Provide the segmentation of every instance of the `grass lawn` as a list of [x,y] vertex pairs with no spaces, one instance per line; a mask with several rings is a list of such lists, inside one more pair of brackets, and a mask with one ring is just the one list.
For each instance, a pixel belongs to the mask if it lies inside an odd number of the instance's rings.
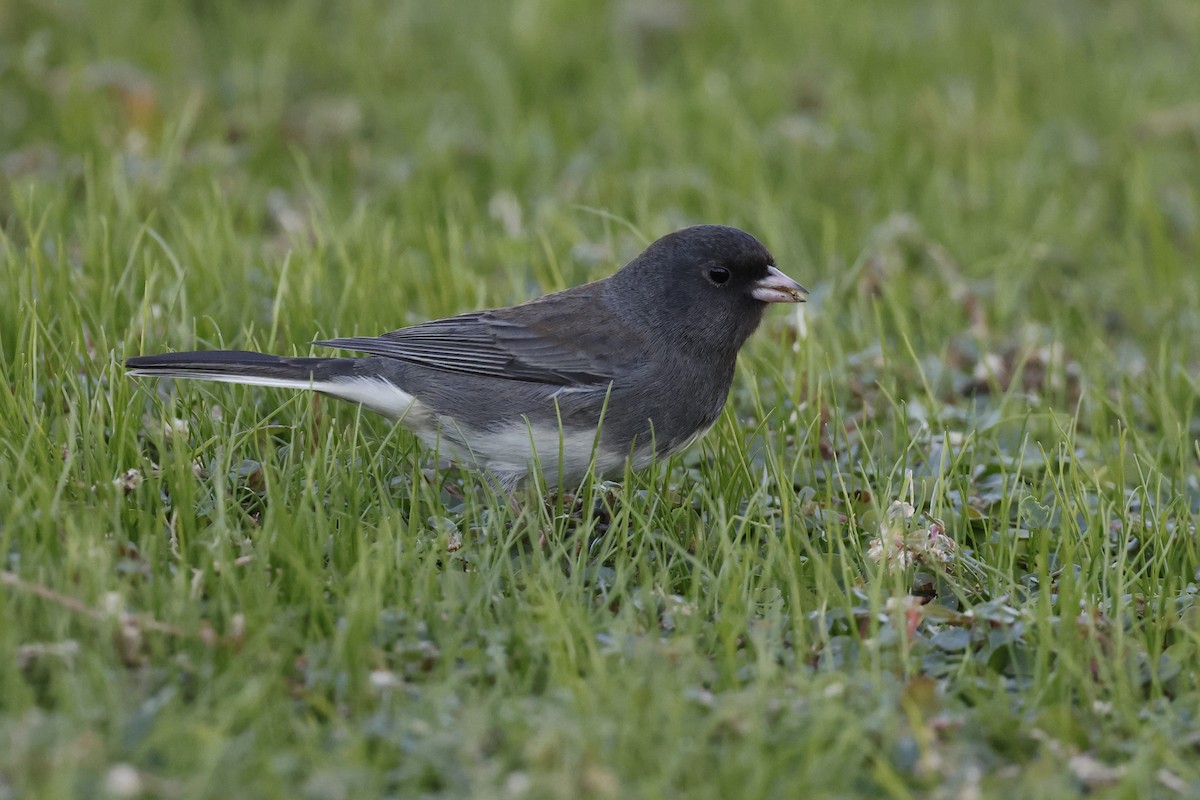
[[[9,0],[0,18],[0,798],[759,798],[1200,797],[1200,7],[1194,0],[838,3],[500,0],[484,3]],[[744,353],[727,412],[701,446],[622,482],[584,487],[579,499],[529,497],[517,516],[474,474],[446,471],[406,433],[348,404],[270,389],[128,380],[122,359],[161,350],[231,347],[306,354],[312,339],[375,333],[447,314],[519,301],[610,273],[657,236],[696,221],[738,225],[757,235],[814,295],[800,313],[774,308]]]

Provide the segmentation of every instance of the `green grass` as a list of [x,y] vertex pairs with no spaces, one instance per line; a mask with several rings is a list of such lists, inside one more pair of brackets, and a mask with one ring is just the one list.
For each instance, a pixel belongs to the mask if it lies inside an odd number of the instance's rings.
[[[0,13],[0,798],[131,797],[1200,797],[1200,408],[1200,5],[1193,2],[644,3],[94,2],[14,0]],[[128,354],[222,346],[305,353],[312,338],[374,333],[453,312],[514,302],[609,273],[659,234],[699,221],[739,225],[763,238],[787,272],[815,290],[800,319],[776,309],[745,351],[727,414],[701,447],[620,484],[587,489],[584,511],[531,499],[517,520],[476,475],[440,474],[411,436],[347,405],[269,390],[130,381],[119,366]],[[881,529],[920,558],[908,566],[871,555]],[[930,550],[931,528],[954,545]]]

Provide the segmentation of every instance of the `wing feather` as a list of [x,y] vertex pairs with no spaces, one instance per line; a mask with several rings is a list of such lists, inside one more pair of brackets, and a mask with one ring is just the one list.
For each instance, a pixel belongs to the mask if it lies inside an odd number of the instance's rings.
[[605,384],[617,377],[615,364],[618,355],[626,365],[645,349],[642,338],[630,332],[599,300],[591,285],[563,292],[515,307],[470,313],[407,327],[375,337],[355,337],[316,341],[316,345],[345,349],[398,360],[432,369],[556,385]]

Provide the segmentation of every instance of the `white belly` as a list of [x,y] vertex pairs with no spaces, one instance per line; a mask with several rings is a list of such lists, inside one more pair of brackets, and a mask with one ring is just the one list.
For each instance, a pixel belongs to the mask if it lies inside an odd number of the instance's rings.
[[495,431],[481,432],[464,428],[454,421],[443,417],[437,430],[417,430],[417,435],[429,447],[462,463],[488,472],[508,491],[513,491],[534,469],[539,469],[547,487],[552,488],[562,485],[570,487],[582,480],[591,467],[597,476],[610,475],[623,469],[627,454],[612,451],[601,446],[597,432],[593,430],[560,433],[559,427],[544,427],[522,424]]

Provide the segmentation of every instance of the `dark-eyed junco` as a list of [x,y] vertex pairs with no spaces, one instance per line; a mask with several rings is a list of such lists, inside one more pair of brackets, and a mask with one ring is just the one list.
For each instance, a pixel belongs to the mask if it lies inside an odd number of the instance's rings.
[[802,302],[808,291],[776,268],[770,252],[753,236],[731,227],[702,224],[666,235],[610,277],[518,305],[430,321],[377,336],[334,339],[313,344],[367,354],[359,358],[284,357],[244,351],[182,352],[131,358],[125,363],[131,375],[188,378],[312,390],[362,404],[413,431],[423,442],[462,463],[482,470],[511,494],[538,464],[548,486],[576,487],[593,463],[597,477],[622,471],[627,461],[636,469],[689,447],[715,423],[727,398],[739,350],[760,322],[768,302]]

